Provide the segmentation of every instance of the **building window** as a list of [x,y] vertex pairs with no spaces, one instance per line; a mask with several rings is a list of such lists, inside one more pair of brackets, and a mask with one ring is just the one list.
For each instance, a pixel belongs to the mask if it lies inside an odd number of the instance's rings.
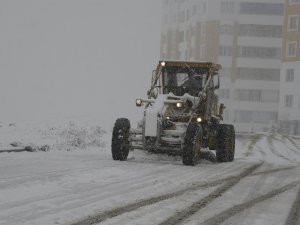
[[284,102],[285,106],[286,107],[292,107],[293,101],[293,96],[291,95],[286,95],[285,98],[285,104]]
[[262,47],[239,46],[238,49],[238,57],[257,58],[261,58],[276,59],[280,59],[280,48]]
[[165,18],[163,20],[165,25],[166,24],[168,23],[168,16],[166,15],[162,18]]
[[178,21],[179,23],[183,23],[185,21],[185,17],[186,17],[185,11],[181,11],[180,13],[179,11],[178,17]]
[[200,57],[203,58],[205,57],[205,46],[206,45],[202,44],[200,46]]
[[232,47],[230,46],[220,46],[219,49],[219,55],[222,56],[231,56],[232,54]]
[[295,4],[300,3],[300,0],[289,0],[290,5],[291,4]]
[[237,79],[248,80],[257,80],[276,81],[280,81],[280,69],[275,69],[259,68],[255,68],[239,67],[237,73]]
[[193,16],[195,16],[197,13],[197,5],[194,5],[192,11]]
[[190,14],[190,10],[187,10],[186,17],[187,22],[189,20],[191,16]]
[[206,26],[206,24],[205,23],[201,23],[200,30],[200,34],[201,36],[205,36]]
[[269,111],[264,112],[260,111],[250,111],[238,110],[234,112],[234,118],[235,122],[242,122],[247,123],[254,122],[266,124],[270,122],[268,121],[276,121],[278,116],[278,113],[276,112],[267,112]]
[[224,120],[227,121],[229,120],[229,112],[230,111],[226,110],[224,112]]
[[228,1],[225,1],[221,2],[221,13],[228,14],[233,14],[234,12],[234,2]]
[[262,102],[277,103],[279,102],[279,91],[271,90],[267,90],[249,89],[236,89],[235,94],[235,100],[238,101],[258,102]]
[[223,78],[230,78],[231,76],[231,68],[227,67],[222,67],[220,71],[219,72],[220,77]]
[[293,82],[294,80],[294,69],[287,69],[286,73],[287,71],[286,76],[286,82]]
[[287,43],[286,54],[287,57],[295,57],[297,52],[297,42],[295,41],[291,42],[289,42]]
[[241,3],[240,4],[240,12],[241,14],[258,15],[283,15],[284,13],[284,4],[278,3],[267,3],[249,2],[243,2]]
[[176,16],[175,12],[172,16],[172,22],[175,23],[176,23]]
[[227,35],[232,35],[233,31],[233,27],[232,25],[224,24],[225,25],[221,25],[220,28],[220,34]]
[[230,89],[220,89],[220,98],[225,99],[229,99],[230,97]]
[[260,37],[268,37],[281,38],[282,36],[282,26],[278,25],[266,25],[248,24],[240,24],[239,29],[239,35],[241,36]]
[[186,41],[189,40],[190,34],[189,30],[186,30],[185,35],[185,39]]
[[298,15],[289,15],[288,18],[288,31],[297,31],[298,29]]
[[178,34],[178,42],[183,42],[184,40],[184,31],[180,31]]

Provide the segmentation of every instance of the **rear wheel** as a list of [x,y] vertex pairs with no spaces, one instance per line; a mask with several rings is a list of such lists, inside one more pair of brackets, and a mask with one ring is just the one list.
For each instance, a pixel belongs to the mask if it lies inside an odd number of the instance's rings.
[[112,139],[111,152],[112,150],[112,158],[115,160],[122,160],[120,161],[126,160],[129,152],[129,140],[130,132],[129,134],[130,128],[130,123],[128,119],[122,118],[120,118],[116,120],[113,130]]
[[182,150],[182,156],[183,164],[191,166],[195,165],[200,158],[200,152],[202,141],[202,130],[201,125],[196,123],[197,122],[192,121],[188,126],[184,140],[184,142]]
[[216,153],[216,157],[218,162],[230,162],[234,160],[235,148],[235,131],[233,125],[221,124],[220,124],[218,128],[217,145]]
[[231,149],[232,147],[231,153],[229,159],[230,163],[231,162],[234,160],[235,150],[235,130],[233,125],[229,125],[230,129],[229,127],[230,131],[230,137]]

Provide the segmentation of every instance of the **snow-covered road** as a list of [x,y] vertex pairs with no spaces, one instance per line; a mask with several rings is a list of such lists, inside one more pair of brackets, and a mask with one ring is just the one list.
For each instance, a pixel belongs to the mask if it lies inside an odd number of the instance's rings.
[[251,225],[255,224],[300,225],[300,147],[299,140],[280,136],[255,135],[250,138],[237,138],[235,162],[214,164],[207,161],[203,161],[195,167],[183,166],[180,158],[174,157],[152,155],[139,151],[132,152],[126,162],[112,161],[109,147],[101,151],[94,149],[82,151],[62,151],[10,153],[0,153],[0,224],[26,224],[30,225],[39,224],[89,224],[126,225],[140,224],[166,225],[185,224],[189,225],[200,224],[210,225],[225,224]]

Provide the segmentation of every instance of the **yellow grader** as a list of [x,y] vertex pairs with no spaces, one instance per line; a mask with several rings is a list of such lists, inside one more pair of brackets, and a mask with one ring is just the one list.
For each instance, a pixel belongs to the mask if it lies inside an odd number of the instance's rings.
[[222,123],[223,118],[224,104],[219,104],[216,92],[220,85],[219,72],[222,66],[209,62],[162,61],[160,61],[152,75],[151,88],[147,91],[148,98],[144,99],[136,99],[136,106],[140,107],[144,106],[144,114],[142,119],[138,124],[137,128],[131,128],[129,119],[124,118],[120,118],[116,120],[113,130],[111,148],[113,160],[126,160],[130,150],[139,149],[155,153],[163,153],[182,156],[183,165],[195,165],[201,157],[201,154],[206,151],[215,150],[215,159],[219,162],[229,162],[234,160],[235,148],[235,131],[233,125]]

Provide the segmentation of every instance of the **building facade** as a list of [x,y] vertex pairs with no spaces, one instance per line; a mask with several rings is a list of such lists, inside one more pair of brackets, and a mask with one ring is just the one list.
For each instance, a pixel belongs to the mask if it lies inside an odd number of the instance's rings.
[[285,0],[284,24],[283,27],[282,50],[282,55],[280,91],[281,94],[280,97],[279,118],[281,131],[290,134],[300,135],[300,0]]
[[219,92],[220,100],[227,106],[224,117],[225,122],[233,123],[238,131],[243,132],[268,130],[272,124],[277,122],[280,97],[280,74],[283,16],[284,12],[284,0],[169,0],[164,0],[163,7],[161,42],[161,59],[200,61],[212,61],[221,64],[223,68],[220,72],[221,86]]

